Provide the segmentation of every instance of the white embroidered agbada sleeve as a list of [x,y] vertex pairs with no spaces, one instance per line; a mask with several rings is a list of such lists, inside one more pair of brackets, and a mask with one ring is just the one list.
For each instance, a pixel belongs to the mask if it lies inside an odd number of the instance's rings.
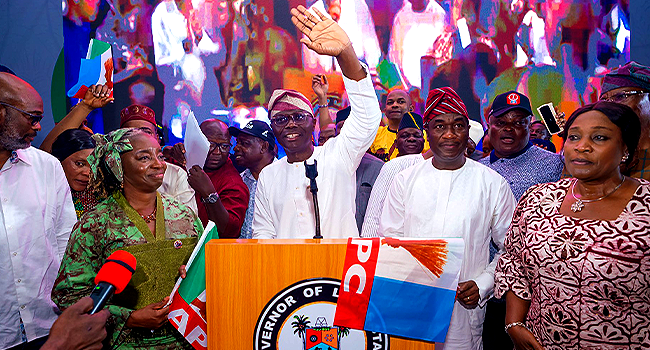
[[487,266],[481,275],[473,279],[479,288],[480,300],[480,305],[483,306],[492,295],[494,287],[494,279],[495,269],[500,256],[503,251],[505,237],[510,225],[515,208],[517,203],[508,183],[505,179],[501,179],[498,192],[492,199],[493,206],[490,213],[491,217],[490,229],[492,240],[498,248],[498,251],[491,262]]
[[354,175],[363,156],[374,140],[380,123],[382,114],[380,108],[368,68],[365,64],[361,63],[367,74],[365,78],[359,81],[355,81],[343,76],[346,91],[349,98],[351,109],[350,115],[346,121],[339,135],[331,140],[323,146],[327,153],[333,152],[339,156],[348,174]]

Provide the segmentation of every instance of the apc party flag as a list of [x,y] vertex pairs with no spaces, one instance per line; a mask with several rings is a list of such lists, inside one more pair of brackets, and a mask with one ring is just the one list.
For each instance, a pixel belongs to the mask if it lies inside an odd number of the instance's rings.
[[460,238],[430,239],[396,239],[387,237],[366,239],[350,238],[348,243],[342,280],[335,314],[334,325],[428,341],[444,342],[448,330],[454,304],[464,249],[464,241]]
[[186,279],[179,279],[171,294],[169,303],[170,309],[168,316],[169,321],[196,350],[207,350],[208,343],[207,338],[206,299],[205,249],[205,243],[210,240],[219,238],[215,224],[211,221],[209,221],[193,252],[186,266],[187,274]]
[[110,44],[96,39],[91,39],[87,53],[86,58],[81,60],[78,82],[67,92],[67,96],[82,99],[90,86],[99,84],[106,85],[111,88],[110,97],[112,97],[113,79],[113,64],[112,53]]

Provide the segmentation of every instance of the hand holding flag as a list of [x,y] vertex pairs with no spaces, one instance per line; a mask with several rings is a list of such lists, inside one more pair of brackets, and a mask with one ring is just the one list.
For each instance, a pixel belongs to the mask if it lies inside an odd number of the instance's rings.
[[112,89],[105,85],[98,84],[100,85],[91,85],[86,92],[81,102],[90,109],[92,110],[106,106],[108,103],[112,103],[115,100],[112,96]]
[[171,323],[186,339],[196,350],[207,350],[207,320],[205,315],[206,309],[205,250],[204,246],[207,241],[218,238],[218,234],[214,223],[209,221],[194,250],[186,266],[181,266],[179,269],[180,277],[171,293],[169,301],[169,313],[168,318]]

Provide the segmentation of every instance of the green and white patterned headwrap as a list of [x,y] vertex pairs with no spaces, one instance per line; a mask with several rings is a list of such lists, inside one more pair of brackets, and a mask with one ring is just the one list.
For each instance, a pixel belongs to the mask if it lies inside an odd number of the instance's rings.
[[104,179],[100,169],[100,165],[103,160],[110,171],[121,184],[123,181],[123,171],[120,154],[129,151],[133,149],[128,137],[132,135],[134,129],[125,128],[113,131],[105,135],[101,134],[95,134],[91,137],[96,141],[96,146],[93,152],[88,156],[87,160],[90,166],[93,175],[89,185],[94,188],[103,187],[101,183]]

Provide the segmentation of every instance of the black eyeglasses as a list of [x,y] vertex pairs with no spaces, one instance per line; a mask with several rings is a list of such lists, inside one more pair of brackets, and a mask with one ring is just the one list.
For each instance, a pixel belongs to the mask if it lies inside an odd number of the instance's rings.
[[630,97],[635,95],[639,95],[647,93],[646,91],[636,90],[632,90],[634,91],[624,91],[605,98],[603,97],[602,96],[600,100],[609,101],[607,102],[621,103],[625,101]]
[[23,110],[7,103],[0,101],[0,104],[9,107],[18,111],[25,115],[27,115],[30,120],[32,126],[36,125],[43,119],[43,115],[36,115],[29,112]]
[[290,118],[296,125],[301,125],[305,123],[309,118],[313,118],[313,116],[309,114],[305,113],[296,113],[288,115],[276,115],[270,120],[272,125],[279,127],[283,127],[288,125]]
[[215,149],[220,148],[218,149],[222,152],[229,152],[232,146],[230,143],[218,143],[210,141],[209,143],[210,145],[209,152],[213,152]]

